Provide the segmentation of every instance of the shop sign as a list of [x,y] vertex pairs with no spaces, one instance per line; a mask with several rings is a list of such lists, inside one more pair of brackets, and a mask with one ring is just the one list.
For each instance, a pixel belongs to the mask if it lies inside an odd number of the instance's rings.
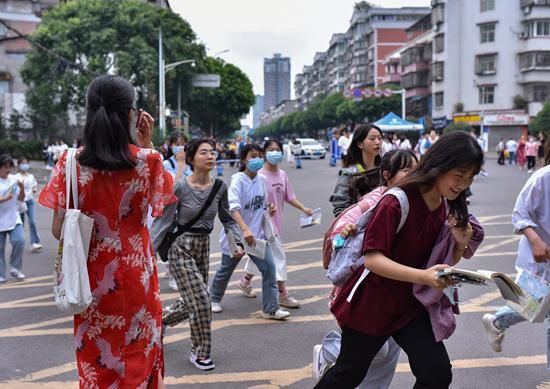
[[456,123],[477,123],[481,122],[481,118],[479,114],[473,114],[469,115],[465,115],[455,116],[453,118],[453,122]]
[[509,126],[524,125],[528,125],[529,121],[529,114],[485,114],[483,120],[483,124],[489,126]]

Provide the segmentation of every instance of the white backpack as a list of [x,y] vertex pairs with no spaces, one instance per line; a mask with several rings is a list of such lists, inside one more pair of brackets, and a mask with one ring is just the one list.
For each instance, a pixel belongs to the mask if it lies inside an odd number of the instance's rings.
[[399,188],[395,187],[387,190],[376,204],[363,213],[356,224],[357,230],[357,234],[346,239],[344,246],[333,250],[332,257],[327,272],[327,276],[335,286],[342,286],[354,273],[359,268],[364,265],[362,252],[365,232],[371,218],[378,205],[384,197],[391,195],[397,198],[400,204],[401,212],[401,218],[395,234],[399,233],[406,221],[409,211],[409,203],[405,192]]

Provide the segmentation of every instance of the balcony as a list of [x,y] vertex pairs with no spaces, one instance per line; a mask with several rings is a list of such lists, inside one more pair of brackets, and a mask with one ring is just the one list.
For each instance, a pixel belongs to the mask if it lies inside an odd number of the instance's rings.
[[521,6],[522,8],[532,6],[550,6],[550,0],[521,0]]

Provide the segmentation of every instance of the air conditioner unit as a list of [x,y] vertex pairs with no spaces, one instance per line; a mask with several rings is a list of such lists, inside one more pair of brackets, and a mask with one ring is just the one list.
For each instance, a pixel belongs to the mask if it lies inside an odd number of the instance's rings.
[[519,38],[522,39],[528,39],[529,37],[529,36],[528,32],[522,31],[524,32],[520,32],[519,34]]

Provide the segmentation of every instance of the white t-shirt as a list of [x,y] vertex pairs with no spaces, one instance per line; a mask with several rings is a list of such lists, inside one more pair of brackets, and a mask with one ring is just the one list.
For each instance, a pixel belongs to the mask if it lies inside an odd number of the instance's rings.
[[341,136],[338,140],[338,145],[341,149],[341,151],[343,155],[347,155],[347,152],[349,147],[351,143],[351,139],[347,137],[343,136]]
[[22,224],[17,205],[17,197],[19,193],[19,188],[17,185],[17,181],[13,175],[10,175],[5,179],[0,178],[0,195],[4,196],[15,187],[14,193],[11,200],[0,203],[0,232],[13,230],[17,224]]
[[[512,220],[514,227],[514,233],[521,234],[522,230],[528,227],[532,227],[546,244],[550,246],[550,166],[546,166],[538,170],[531,175],[525,184],[518,196],[512,214]],[[550,272],[542,273],[546,270],[550,269],[550,262],[538,263],[535,262],[530,243],[524,234],[520,240],[518,247],[518,254],[516,262],[516,268],[528,270],[537,273],[542,274],[548,281],[550,277]]]
[[410,141],[406,138],[401,142],[400,143],[399,148],[403,150],[410,150],[412,147]]
[[[233,175],[228,190],[229,211],[239,210],[244,221],[256,238],[265,239],[263,227],[263,222],[264,214],[267,208],[267,194],[265,177],[259,174],[252,179],[242,171]],[[226,254],[230,254],[230,250],[228,240],[225,232],[223,229],[220,234],[220,241],[222,252]]]
[[29,174],[23,175],[20,173],[16,173],[18,174],[13,175],[16,181],[22,181],[24,185],[25,197],[24,201],[33,200],[34,198],[33,189],[37,186],[37,182],[34,176],[35,175]]
[[506,146],[509,152],[514,152],[515,154],[517,147],[517,142],[515,140],[511,139],[512,140],[507,141]]

